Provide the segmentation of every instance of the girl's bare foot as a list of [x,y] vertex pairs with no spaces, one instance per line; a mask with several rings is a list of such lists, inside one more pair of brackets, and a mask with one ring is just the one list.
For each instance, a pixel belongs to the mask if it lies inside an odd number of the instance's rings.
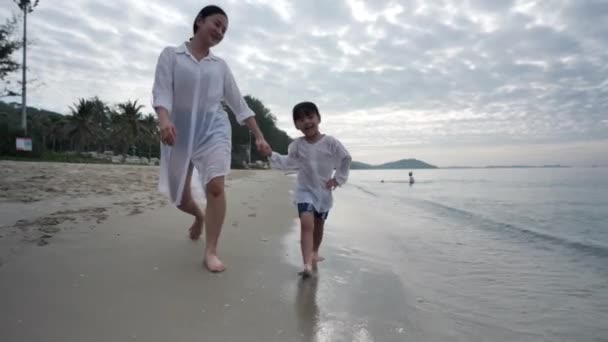
[[202,233],[204,222],[204,217],[199,217],[201,218],[195,218],[195,219],[192,226],[190,227],[189,231],[190,239],[194,241],[198,240],[200,237]]
[[214,273],[217,273],[222,272],[225,270],[225,266],[215,254],[207,254],[203,262],[206,268],[210,271]]

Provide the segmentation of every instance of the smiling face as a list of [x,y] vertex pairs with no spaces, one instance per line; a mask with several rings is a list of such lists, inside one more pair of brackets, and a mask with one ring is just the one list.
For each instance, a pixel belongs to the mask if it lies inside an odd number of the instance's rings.
[[194,36],[207,46],[212,47],[218,44],[222,41],[225,34],[227,30],[228,24],[228,20],[226,16],[218,13],[201,18],[200,17],[196,20],[196,24],[198,28]]
[[294,122],[297,129],[301,131],[305,136],[306,138],[310,139],[314,139],[320,134],[319,130],[320,116],[315,112],[307,112],[301,114],[296,118]]

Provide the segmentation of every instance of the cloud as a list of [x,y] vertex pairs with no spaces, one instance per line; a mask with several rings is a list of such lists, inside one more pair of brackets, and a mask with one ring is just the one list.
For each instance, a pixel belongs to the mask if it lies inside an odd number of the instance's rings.
[[[230,64],[243,92],[260,98],[277,117],[279,126],[296,136],[290,116],[291,107],[302,99],[318,102],[323,114],[323,129],[347,142],[355,157],[374,155],[392,158],[392,154],[376,153],[380,147],[391,146],[391,151],[426,145],[421,151],[477,146],[512,146],[547,144],[600,144],[608,138],[608,3],[602,0],[577,1],[555,0],[536,2],[517,1],[447,0],[429,2],[420,0],[382,1],[345,0],[339,1],[248,1],[225,0],[217,2],[228,12],[230,23],[226,39],[215,51]],[[164,46],[179,44],[190,37],[192,22],[202,3],[193,0],[170,3],[157,0],[142,2],[134,0],[80,1],[42,1],[30,17],[30,32],[36,43],[29,49],[31,73],[43,80],[45,86],[32,92],[30,103],[64,112],[77,98],[97,95],[110,103],[136,98],[148,105],[156,58]],[[11,0],[0,0],[3,15],[10,15],[6,8],[16,7]],[[471,153],[460,153],[463,163],[474,158]]]

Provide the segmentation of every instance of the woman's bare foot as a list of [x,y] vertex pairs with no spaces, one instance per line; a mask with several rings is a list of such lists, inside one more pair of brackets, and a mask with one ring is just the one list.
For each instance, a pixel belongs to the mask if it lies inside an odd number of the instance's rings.
[[189,230],[190,239],[194,241],[198,240],[200,237],[202,233],[204,224],[204,217],[199,217],[201,218],[195,218],[193,224]]
[[314,253],[313,256],[313,262],[321,262],[325,260],[325,258],[324,257],[319,255],[318,253]]
[[214,273],[217,273],[222,272],[225,270],[225,266],[215,254],[207,254],[203,262],[206,268],[210,271]]
[[297,274],[303,277],[305,279],[311,277],[313,273],[312,270],[312,265],[308,265],[306,264],[304,265],[304,269]]

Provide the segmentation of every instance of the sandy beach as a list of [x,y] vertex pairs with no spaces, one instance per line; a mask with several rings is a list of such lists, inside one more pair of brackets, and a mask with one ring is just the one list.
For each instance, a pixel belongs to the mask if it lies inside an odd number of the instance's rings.
[[[301,267],[298,221],[290,196],[294,178],[275,171],[233,171],[227,182],[228,211],[218,253],[228,268],[223,274],[211,274],[202,267],[203,241],[190,242],[187,231],[192,219],[171,206],[156,190],[157,167],[137,166],[0,162],[1,177],[0,276],[0,341],[5,342],[24,341],[400,341],[407,337],[416,338],[429,331],[414,310],[415,299],[405,297],[400,281],[390,272],[363,256],[361,248],[349,241],[352,211],[358,208],[340,204],[331,215],[322,252],[327,259],[320,265],[315,277],[303,281],[297,274]],[[352,192],[341,189],[338,196],[353,196]]]
[[[0,269],[0,338],[3,342],[24,341],[395,341],[417,336],[417,332],[404,330],[404,321],[415,324],[403,304],[412,300],[404,298],[399,280],[369,262],[361,263],[359,250],[345,245],[346,240],[329,228],[323,253],[327,258],[319,267],[316,277],[304,280],[297,276],[301,266],[298,224],[290,196],[294,178],[275,171],[233,171],[227,182],[228,209],[219,252],[228,270],[220,274],[208,273],[202,266],[203,241],[191,242],[186,231],[192,220],[171,206],[156,191],[157,167],[1,162],[2,182],[0,248],[3,263]],[[351,208],[334,212],[331,222],[348,215]]]
[[[296,275],[301,266],[298,222],[289,194],[295,178],[275,171],[233,171],[227,182],[228,211],[218,251],[228,270],[220,274],[209,273],[201,266],[204,241],[190,242],[187,232],[192,220],[169,204],[156,190],[157,167],[0,162],[1,178],[0,219],[0,342],[34,341],[356,341],[604,341],[608,333],[605,326],[608,309],[606,254],[602,246],[581,244],[523,230],[528,204],[516,196],[510,200],[520,217],[509,211],[490,220],[480,213],[503,213],[502,206],[481,207],[492,203],[488,186],[503,194],[513,187],[513,177],[519,176],[526,190],[532,177],[545,184],[528,190],[544,202],[547,178],[544,171],[464,171],[456,176],[453,170],[417,172],[417,184],[410,188],[406,172],[352,172],[348,184],[334,192],[336,201],[326,225],[321,254],[326,257],[313,278],[303,281]],[[598,196],[586,215],[603,220],[605,179],[599,170],[562,170],[562,179],[582,181],[571,172],[583,172],[602,181],[584,191],[585,197]],[[464,194],[487,197],[459,210]],[[538,204],[534,213],[540,217],[549,217]],[[558,220],[550,227],[560,227]]]
[[283,237],[293,225],[295,216],[288,193],[292,179],[272,171],[234,171],[228,181],[228,213],[220,244],[220,255],[229,269],[223,274],[212,274],[202,269],[203,241],[193,242],[186,238],[191,219],[169,205],[156,191],[157,167],[2,162],[1,245],[3,264],[0,268],[1,341],[195,341],[231,341],[250,340],[253,333],[262,340],[291,340],[280,336],[297,327],[297,320],[273,322],[261,331],[258,323],[261,315],[270,314],[280,320],[275,304],[283,299],[277,291],[287,281],[294,284],[297,268],[285,262]]
[[113,216],[134,215],[156,209],[167,204],[166,200],[155,192],[158,169],[153,167],[50,163],[16,162],[0,161],[0,266],[31,244],[45,245],[51,243],[54,236],[58,233],[75,229],[93,229]]

